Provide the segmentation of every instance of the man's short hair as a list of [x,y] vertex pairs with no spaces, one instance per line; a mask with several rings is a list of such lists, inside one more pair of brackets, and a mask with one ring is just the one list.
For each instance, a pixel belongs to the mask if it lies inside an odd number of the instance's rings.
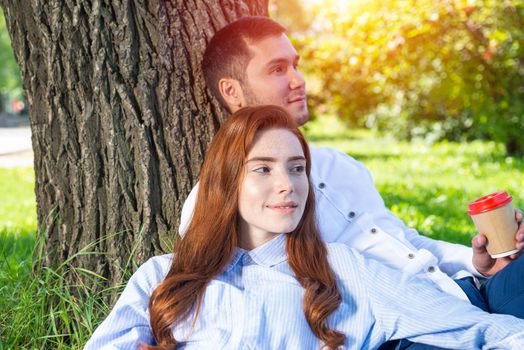
[[226,107],[228,107],[226,102],[221,95],[218,84],[221,79],[226,78],[232,78],[244,83],[246,67],[253,56],[247,44],[256,42],[270,36],[276,36],[285,32],[285,28],[276,22],[266,17],[258,16],[247,16],[229,24],[217,31],[208,44],[205,51],[202,64],[202,68],[206,83],[212,94]]

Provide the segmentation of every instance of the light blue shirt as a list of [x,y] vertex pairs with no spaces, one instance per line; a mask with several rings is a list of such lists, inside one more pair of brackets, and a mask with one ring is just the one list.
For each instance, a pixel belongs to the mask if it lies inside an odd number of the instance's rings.
[[[343,244],[328,244],[329,260],[342,296],[342,303],[329,319],[330,326],[344,333],[347,337],[344,349],[375,349],[386,340],[408,338],[424,343],[455,349],[518,349],[524,346],[524,321],[510,316],[489,314],[432,286],[431,281],[399,273],[371,260],[367,260]],[[251,251],[237,249],[228,267],[207,286],[198,318],[192,329],[192,317],[182,324],[172,328],[180,349],[319,349],[321,344],[311,331],[303,313],[303,289],[289,267],[285,250],[286,235],[284,234]],[[140,343],[155,344],[149,324],[148,304],[151,293],[164,278],[170,266],[172,254],[152,258],[138,269],[129,282],[114,308],[86,345],[85,349],[136,349]]]

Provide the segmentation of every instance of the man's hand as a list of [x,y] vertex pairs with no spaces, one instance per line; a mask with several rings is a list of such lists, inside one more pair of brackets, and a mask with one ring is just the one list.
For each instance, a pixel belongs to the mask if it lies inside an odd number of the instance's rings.
[[476,235],[472,240],[473,256],[473,264],[480,273],[486,276],[492,276],[501,270],[513,260],[518,257],[521,252],[524,248],[524,230],[523,215],[520,210],[516,209],[515,212],[515,217],[519,225],[519,227],[516,233],[516,248],[520,251],[504,258],[493,259],[486,250],[487,238],[481,234]]

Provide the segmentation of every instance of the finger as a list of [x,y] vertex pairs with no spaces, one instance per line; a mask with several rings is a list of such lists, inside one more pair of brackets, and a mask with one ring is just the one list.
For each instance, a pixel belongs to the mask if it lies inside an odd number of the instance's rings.
[[524,242],[518,242],[517,245],[516,244],[518,250],[520,251],[524,250]]
[[519,226],[515,235],[516,240],[519,241],[524,241],[524,223],[521,222]]
[[515,208],[515,217],[517,222],[521,222],[523,218],[523,215],[521,210],[517,208]]
[[472,240],[472,246],[475,251],[485,251],[486,249],[487,239],[484,235],[481,234],[475,235]]

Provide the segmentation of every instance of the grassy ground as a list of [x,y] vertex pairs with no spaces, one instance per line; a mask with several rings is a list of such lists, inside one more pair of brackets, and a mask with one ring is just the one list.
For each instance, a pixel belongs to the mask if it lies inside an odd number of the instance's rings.
[[309,140],[315,145],[332,147],[346,153],[363,162],[370,169],[378,189],[388,206],[411,227],[417,228],[422,234],[438,239],[470,245],[471,238],[475,233],[474,226],[466,212],[468,203],[484,194],[502,190],[508,191],[514,198],[514,205],[524,208],[524,175],[524,162],[522,158],[506,157],[504,146],[491,142],[455,143],[444,142],[433,144],[400,142],[365,130],[352,131],[333,118],[323,118],[311,122],[306,131]]
[[0,350],[7,349],[80,349],[96,325],[110,308],[86,286],[68,284],[64,276],[82,271],[76,271],[66,262],[53,270],[40,264],[44,255],[44,251],[35,251],[35,243],[37,238],[36,207],[34,189],[34,173],[32,168],[0,168]]
[[[520,190],[524,185],[524,160],[506,156],[502,147],[494,143],[478,142],[468,144],[440,143],[435,145],[402,143],[365,131],[354,131],[346,129],[335,120],[327,118],[309,123],[307,131],[308,139],[315,144],[333,147],[348,153],[368,166],[387,205],[411,226],[417,228],[422,233],[438,239],[468,244],[475,230],[465,211],[467,203],[483,194],[498,190],[506,190],[514,195],[515,204],[522,208],[524,204],[524,198]],[[89,335],[109,307],[92,295],[89,288],[82,286],[69,286],[62,277],[71,271],[67,263],[57,269],[37,268],[35,273],[31,272],[34,263],[33,253],[36,237],[36,220],[33,184],[34,177],[32,168],[0,169],[0,296],[0,349],[80,349]]]

